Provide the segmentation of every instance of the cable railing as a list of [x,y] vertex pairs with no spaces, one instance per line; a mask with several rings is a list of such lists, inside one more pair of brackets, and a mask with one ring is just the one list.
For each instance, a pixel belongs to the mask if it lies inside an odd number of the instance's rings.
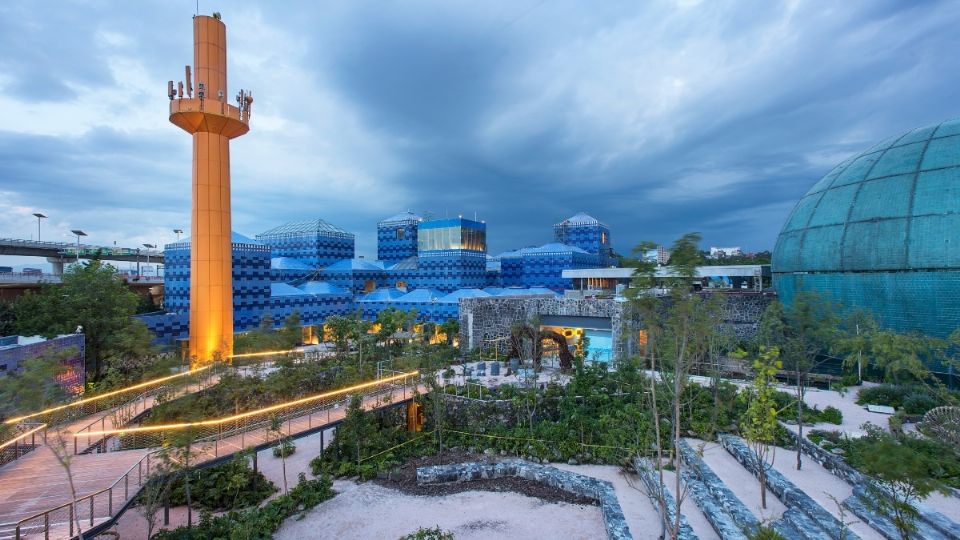
[[113,518],[140,490],[150,478],[151,470],[151,459],[156,452],[152,452],[147,454],[108,487],[20,520],[17,522],[14,534],[16,540],[42,537],[47,540],[51,538],[72,538],[81,531],[85,531]]
[[208,366],[155,379],[124,388],[68,403],[25,415],[4,420],[4,424],[15,425],[27,420],[54,425],[82,418],[90,415],[109,410],[129,402],[131,393],[138,390],[155,394],[169,389],[196,384],[199,389],[209,382],[216,372]]
[[0,466],[16,460],[35,449],[46,441],[46,432],[47,424],[40,423],[40,424],[31,423],[21,426],[25,429],[20,433],[14,436],[0,445]]
[[168,446],[173,445],[198,443],[215,457],[221,455],[220,446],[228,447],[231,453],[249,446],[262,444],[278,436],[277,431],[268,428],[276,422],[286,425],[285,437],[310,430],[337,420],[339,415],[345,415],[346,406],[353,394],[361,394],[367,407],[376,407],[397,397],[404,400],[412,395],[412,389],[419,381],[419,371],[412,371],[393,375],[371,381],[222,418],[191,422],[184,422],[87,432],[73,437],[102,437],[100,451],[115,451]]

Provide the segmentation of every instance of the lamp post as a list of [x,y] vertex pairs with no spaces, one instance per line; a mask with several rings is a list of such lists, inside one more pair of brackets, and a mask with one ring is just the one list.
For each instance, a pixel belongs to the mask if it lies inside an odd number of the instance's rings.
[[41,213],[33,213],[33,216],[37,217],[38,221],[38,233],[37,240],[39,243],[40,239],[40,228],[41,220],[46,218],[48,217]]
[[79,264],[80,244],[80,236],[88,236],[84,231],[77,229],[70,231],[77,236],[77,246],[76,259],[76,263]]
[[143,243],[142,245],[148,250],[146,253],[146,263],[148,268],[149,266],[149,257],[150,253],[149,250],[152,249],[156,248],[156,245],[147,243]]
[[179,244],[180,239],[180,235],[183,234],[184,231],[183,230],[178,228],[179,229],[173,229],[173,231],[177,236],[177,241]]

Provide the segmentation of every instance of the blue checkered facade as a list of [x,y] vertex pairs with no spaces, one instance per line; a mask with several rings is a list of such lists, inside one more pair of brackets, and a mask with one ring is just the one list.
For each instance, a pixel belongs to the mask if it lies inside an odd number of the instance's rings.
[[334,285],[347,289],[356,296],[367,292],[368,285],[372,284],[376,288],[393,286],[392,281],[388,277],[386,271],[364,270],[355,269],[351,270],[339,270],[335,271],[325,270],[321,271],[321,276],[323,280]]
[[592,253],[584,253],[572,251],[539,252],[524,254],[523,259],[522,277],[519,285],[526,287],[544,287],[559,292],[572,288],[572,280],[561,277],[564,269],[576,269],[595,268],[600,265],[600,256]]
[[612,255],[612,247],[609,227],[598,222],[584,223],[566,221],[554,225],[554,238],[556,242],[578,247],[590,253],[599,255],[598,265],[606,267],[614,262]]
[[377,226],[378,260],[385,262],[397,262],[417,255],[418,247],[417,233],[419,220],[413,217],[396,221],[381,221]]
[[415,274],[410,277],[412,288],[432,288],[445,292],[451,292],[456,289],[463,288],[481,288],[486,286],[486,257],[485,253],[468,250],[421,251],[418,257],[418,268]]

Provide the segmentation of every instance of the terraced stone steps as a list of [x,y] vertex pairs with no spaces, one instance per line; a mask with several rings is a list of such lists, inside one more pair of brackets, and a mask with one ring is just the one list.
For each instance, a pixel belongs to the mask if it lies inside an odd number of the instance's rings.
[[[650,459],[637,456],[634,460],[634,468],[644,484],[648,493],[653,494],[660,492],[661,488],[656,468]],[[681,513],[680,518],[680,530],[678,536],[678,540],[699,540],[699,538],[694,532],[687,520]],[[676,519],[677,513],[677,506],[675,501],[669,490],[663,490],[663,497],[666,505],[667,519],[672,522]]]
[[[870,497],[863,488],[859,487],[854,489],[854,494],[843,502],[844,506],[851,510],[856,517],[862,520],[887,538],[895,540],[902,537],[891,520],[885,516],[879,514],[866,503],[864,498],[869,499]],[[959,536],[945,534],[923,519],[921,514],[921,518],[916,523],[918,537],[927,540],[954,540]]]
[[[737,527],[741,534],[756,530],[759,525],[759,521],[747,507],[726,485],[712,469],[689,444],[686,440],[681,440],[679,450],[684,461],[706,488],[711,499],[719,505],[723,512]],[[710,514],[698,501],[698,504],[713,524]],[[720,536],[725,538],[724,534],[714,523],[714,528]],[[720,515],[721,520],[726,519]]]
[[[806,538],[813,540],[822,538],[840,540],[859,540],[860,537],[851,531],[835,517],[821,506],[808,495],[797,487],[778,471],[766,464],[766,485],[788,508],[788,512],[780,522],[788,523]],[[722,434],[718,436],[719,443],[748,470],[757,475],[758,466],[752,452],[742,439],[728,434]],[[792,508],[796,512],[789,512]]]

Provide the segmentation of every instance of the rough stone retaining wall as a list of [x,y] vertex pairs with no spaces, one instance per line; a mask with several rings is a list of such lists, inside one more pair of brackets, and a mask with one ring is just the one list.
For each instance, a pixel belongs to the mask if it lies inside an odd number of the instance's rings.
[[452,483],[459,483],[482,479],[491,479],[514,476],[545,484],[581,496],[596,500],[600,505],[609,540],[633,540],[613,487],[610,482],[547,466],[531,463],[517,458],[493,463],[477,462],[421,467],[417,469],[417,484],[422,485]]
[[[744,532],[754,531],[759,527],[759,522],[742,501],[735,495],[700,457],[694,449],[685,441],[680,440],[680,452],[684,461],[702,483],[707,492],[707,496],[720,505],[718,509],[708,509],[698,500],[698,504],[719,535],[724,539],[737,537],[736,533],[727,531],[724,516],[729,516],[737,528],[737,533],[744,537]],[[714,523],[715,518],[721,525]],[[696,492],[691,489],[696,499]]]
[[[659,476],[653,463],[648,458],[638,457],[634,459],[634,466],[637,472],[651,497],[652,501],[661,517],[673,523],[676,518],[677,512],[677,507],[674,498],[668,490],[663,490],[662,494],[666,507],[667,516],[663,516],[661,509],[656,501],[654,494],[660,493],[662,487],[659,480]],[[681,512],[680,521],[680,530],[678,536],[678,540],[698,540],[698,538],[690,526],[685,517]]]
[[[789,509],[795,509],[799,512],[785,513],[783,520],[790,522],[807,538],[818,538],[821,531],[826,533],[825,537],[839,539],[844,526],[832,515],[775,469],[767,465],[766,474],[766,485],[783,503]],[[721,445],[749,471],[756,475],[759,469],[753,453],[742,439],[728,434],[721,434],[718,438]],[[842,537],[847,540],[857,540],[860,538],[849,530],[845,530]]]

